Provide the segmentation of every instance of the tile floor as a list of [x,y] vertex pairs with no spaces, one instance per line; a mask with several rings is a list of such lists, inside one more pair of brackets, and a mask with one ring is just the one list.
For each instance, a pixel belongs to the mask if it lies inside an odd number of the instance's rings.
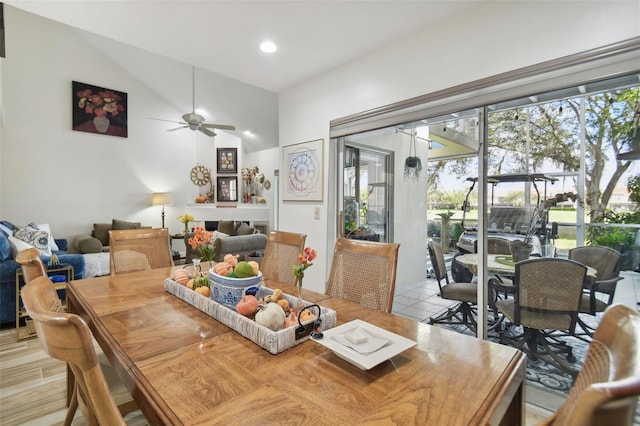
[[[422,281],[413,284],[397,286],[394,297],[393,313],[419,321],[427,322],[430,317],[435,316],[449,307],[454,305],[458,302],[452,302],[442,299],[438,294],[439,290],[436,280],[428,278]],[[559,407],[564,399],[553,393],[545,392],[528,385],[526,391],[527,406],[526,411],[527,415],[526,424],[533,425],[545,418]],[[613,303],[622,303],[637,309],[640,298],[640,273],[626,271],[621,273],[625,278],[618,283]]]

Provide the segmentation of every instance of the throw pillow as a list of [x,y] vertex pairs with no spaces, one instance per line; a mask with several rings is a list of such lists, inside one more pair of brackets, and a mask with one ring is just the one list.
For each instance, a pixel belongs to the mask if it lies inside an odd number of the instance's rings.
[[49,244],[49,233],[45,231],[36,230],[31,226],[27,226],[22,228],[17,228],[14,232],[14,236],[20,240],[27,243],[32,246],[37,248],[41,256],[51,257],[51,248]]
[[0,232],[0,261],[11,259],[12,255],[11,248],[8,238],[3,232]]
[[113,219],[112,222],[112,229],[115,230],[123,230],[136,229],[140,229],[142,223],[138,222],[129,222],[121,220]]
[[103,246],[101,242],[97,238],[91,237],[87,237],[78,242],[78,246],[80,253],[84,254],[91,253],[98,253],[102,252]]
[[15,259],[15,257],[19,252],[34,247],[29,244],[13,236],[9,236],[8,238],[11,248],[12,255]]
[[236,232],[236,235],[240,236],[241,235],[249,235],[254,233],[254,228],[250,226],[245,223],[241,223]]
[[94,226],[91,236],[98,239],[104,247],[109,245],[109,236],[108,231],[111,229],[112,225],[111,223],[94,223],[93,228]]
[[46,224],[38,224],[36,229],[37,229],[48,232],[49,236],[49,244],[51,248],[52,251],[59,251],[60,249],[55,241],[50,228],[50,225],[45,223]]
[[235,223],[234,221],[219,221],[217,230],[228,235],[235,235],[236,228]]

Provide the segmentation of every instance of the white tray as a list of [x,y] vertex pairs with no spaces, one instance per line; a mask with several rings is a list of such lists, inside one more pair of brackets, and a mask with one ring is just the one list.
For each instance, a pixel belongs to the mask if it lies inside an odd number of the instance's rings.
[[[363,370],[368,370],[393,357],[415,345],[416,342],[361,320],[354,320],[322,332],[324,336],[322,339],[312,339],[316,342],[330,349],[339,357]],[[367,354],[362,354],[351,348],[342,344],[334,338],[338,335],[343,335],[358,328],[363,330],[375,338],[384,339],[389,341],[388,345],[381,348],[374,352]]]
[[[277,331],[273,331],[266,327],[209,298],[203,296],[167,277],[164,286],[166,291],[181,299],[242,335],[273,354],[282,352],[308,339],[309,335],[299,339],[295,339],[295,326]],[[335,311],[321,306],[321,317],[323,331],[335,326],[337,321],[337,315]],[[297,303],[298,298],[284,293],[283,296],[293,303]],[[263,286],[261,290],[262,294],[272,294],[272,290]],[[305,306],[313,304],[305,301]],[[310,320],[302,324],[311,322]]]

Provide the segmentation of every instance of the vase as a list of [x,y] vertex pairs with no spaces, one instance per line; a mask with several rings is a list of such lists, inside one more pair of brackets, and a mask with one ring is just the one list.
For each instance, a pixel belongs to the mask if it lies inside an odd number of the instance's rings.
[[296,313],[300,312],[304,306],[304,302],[302,296],[302,278],[299,278],[296,284],[297,288],[298,296],[297,304],[295,308]]
[[515,244],[511,243],[510,249],[512,256],[512,260],[515,264],[520,261],[529,259],[530,255],[532,251],[532,246],[529,244]]
[[106,133],[108,130],[110,124],[110,120],[105,116],[96,116],[93,118],[93,122],[97,132],[102,133]]
[[184,232],[183,230],[184,234],[190,233],[189,232],[189,230],[188,223],[184,223]]

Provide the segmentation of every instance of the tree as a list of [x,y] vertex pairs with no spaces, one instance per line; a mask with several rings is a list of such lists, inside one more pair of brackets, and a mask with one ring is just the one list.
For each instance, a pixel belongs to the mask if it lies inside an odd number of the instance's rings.
[[[527,107],[489,113],[487,175],[497,174],[535,172],[552,169],[567,172],[578,172],[580,165],[580,98],[571,98]],[[632,162],[618,160],[617,154],[629,150],[635,130],[639,127],[640,88],[636,87],[609,91],[585,96],[586,170],[586,195],[587,207],[591,209],[591,222],[602,222],[605,209],[618,182]],[[475,168],[476,158],[429,164],[429,170],[446,170],[461,178]],[[605,165],[613,165],[613,172],[608,182],[602,182]],[[527,168],[526,149],[527,145],[529,150],[529,167]],[[439,182],[433,178],[434,186]],[[527,123],[529,131],[527,138]]]

